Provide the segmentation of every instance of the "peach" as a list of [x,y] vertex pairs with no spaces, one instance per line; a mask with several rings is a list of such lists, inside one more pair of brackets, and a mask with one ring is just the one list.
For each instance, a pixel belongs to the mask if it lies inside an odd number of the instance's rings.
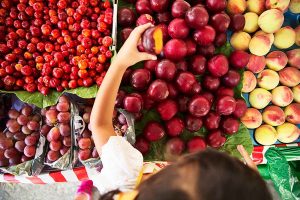
[[300,69],[300,47],[299,49],[295,49],[288,51],[287,52],[288,61],[289,65],[297,68]]
[[248,0],[247,3],[247,7],[248,11],[253,12],[259,14],[261,14],[265,9],[265,1],[263,0]]
[[250,57],[249,61],[246,67],[246,68],[254,73],[258,73],[262,71],[262,69],[263,71],[266,65],[266,60],[264,56],[258,56],[251,54]]
[[274,33],[280,29],[283,23],[284,19],[283,13],[280,10],[276,9],[265,10],[259,17],[258,22],[259,27],[265,32],[268,33]]
[[263,56],[267,54],[270,50],[272,45],[272,36],[268,34],[260,34],[258,35],[254,35],[250,41],[249,45],[249,49],[252,54],[259,56]]
[[272,90],[272,103],[278,106],[283,107],[284,107],[292,103],[293,99],[293,94],[291,89],[285,86],[280,86]]
[[274,34],[272,33],[267,33],[261,30],[257,31],[254,35],[254,36],[263,35],[267,36],[270,40],[272,44],[274,41]]
[[270,53],[266,56],[266,64],[268,67],[269,68],[273,70],[278,71],[282,69],[287,65],[288,59],[288,58],[284,52],[280,51],[274,51]]
[[243,77],[243,85],[242,92],[247,93],[248,93],[254,90],[256,86],[257,82],[257,80],[255,76],[252,72],[248,71],[245,71]]
[[241,32],[235,32],[232,36],[230,40],[230,42],[233,48],[237,50],[247,50],[249,46],[249,43],[251,39],[251,37],[248,33],[240,31]]
[[293,87],[292,92],[293,90],[294,101],[298,103],[300,103],[300,85],[296,85],[298,86]]
[[278,139],[278,140],[283,143],[290,143],[295,141],[299,138],[300,132],[299,128],[295,125],[290,123],[285,123],[277,127]]
[[290,1],[291,0],[266,0],[265,7],[268,9],[278,9],[283,12],[287,11]]
[[283,110],[279,107],[277,106],[273,106],[273,105],[265,108],[262,114],[263,120],[266,124],[268,124],[272,126],[277,126],[283,124],[285,121],[285,114]]
[[277,140],[277,133],[275,128],[269,125],[263,125],[261,126],[255,130],[254,137],[256,141],[260,144],[265,145],[270,145],[274,144]]
[[290,47],[295,44],[296,38],[296,33],[292,27],[288,26],[284,27],[283,27],[275,33],[274,38],[275,36],[274,44],[277,48],[281,49],[285,49]]
[[252,12],[248,12],[244,14],[245,20],[245,25],[243,31],[248,32],[246,33],[251,33],[255,32],[258,28],[258,15],[256,13]]
[[298,46],[300,46],[300,25],[298,25],[295,29],[296,37],[295,44]]
[[296,124],[300,124],[300,103],[293,103],[291,104],[286,107],[284,113],[285,111],[286,120],[291,123]]
[[299,84],[300,82],[300,72],[297,68],[293,67],[287,67],[279,71],[279,73],[280,83],[285,86],[292,87],[293,87]]
[[252,108],[248,108],[245,113],[243,117],[242,116],[241,121],[247,128],[252,129],[258,128],[262,123],[262,116],[258,109]]
[[272,94],[268,91],[262,88],[256,88],[250,93],[249,97],[249,101],[252,107],[259,109],[263,109],[264,108],[269,104],[272,99]]
[[231,14],[243,14],[246,9],[247,6],[246,1],[247,0],[228,0],[227,7],[227,11]]
[[275,88],[279,83],[279,77],[278,73],[272,70],[268,69],[267,69],[265,70],[264,70],[258,74],[257,79],[258,85],[262,88],[266,89],[267,90],[271,90]]
[[296,14],[300,13],[300,0],[291,0],[289,7],[289,9],[292,13],[296,13]]

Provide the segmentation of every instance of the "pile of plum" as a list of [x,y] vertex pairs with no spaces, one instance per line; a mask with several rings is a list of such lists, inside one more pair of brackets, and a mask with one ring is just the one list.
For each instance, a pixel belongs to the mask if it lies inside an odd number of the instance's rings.
[[51,0],[47,1],[37,0],[2,0],[0,6],[0,89],[9,90],[25,90],[29,92],[39,91],[46,96],[51,88],[60,92],[66,89],[71,89],[83,86],[88,87],[96,83],[100,85],[105,74],[105,70],[109,65],[112,53],[109,49],[112,43],[111,32],[113,10],[111,4],[108,0],[104,1],[96,0]]
[[[148,122],[139,136],[135,145],[143,154],[148,154],[150,147],[150,143],[166,138],[168,139],[166,145],[169,153],[179,155],[185,151],[194,152],[204,148],[208,145],[215,148],[221,147],[226,141],[227,135],[232,135],[238,132],[240,123],[239,118],[243,116],[247,108],[245,101],[235,94],[235,89],[241,81],[242,70],[248,62],[249,55],[243,51],[234,51],[228,59],[225,55],[215,53],[215,49],[225,44],[227,36],[226,32],[229,27],[236,30],[241,29],[243,21],[237,16],[228,16],[224,11],[226,7],[226,0],[207,0],[201,4],[195,4],[180,0],[173,1],[163,0],[137,0],[135,8],[140,17],[136,17],[134,11],[129,8],[121,8],[118,13],[118,22],[123,28],[121,35],[122,41],[126,40],[132,30],[131,26],[144,24],[149,22],[160,28],[163,34],[163,50],[158,56],[158,61],[146,61],[141,69],[127,69],[122,82],[123,86],[131,86],[135,91],[129,94],[120,89],[116,102],[116,107],[121,107],[135,115],[137,122],[142,116],[143,110],[156,110],[161,117],[156,121]],[[185,142],[181,137],[182,133],[187,130],[192,133],[198,131],[204,127],[207,133],[205,137],[196,136]],[[153,42],[154,49],[157,44]],[[139,46],[141,51],[144,46]]]
[[39,132],[40,128],[41,116],[33,112],[33,108],[31,106],[24,104],[20,110],[12,109],[8,110],[8,116],[9,118],[6,124],[6,128],[4,132],[0,132],[0,167],[4,167],[9,166],[16,165],[29,160],[33,159],[36,153],[36,149],[40,136]]

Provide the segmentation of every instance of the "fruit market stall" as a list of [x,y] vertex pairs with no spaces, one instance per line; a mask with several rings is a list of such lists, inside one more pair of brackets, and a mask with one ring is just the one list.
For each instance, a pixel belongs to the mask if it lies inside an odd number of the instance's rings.
[[[134,27],[147,23],[155,24],[143,34],[138,49],[157,55],[159,60],[140,63],[127,69],[123,77],[115,104],[114,125],[117,133],[127,138],[144,156],[147,173],[159,169],[183,154],[196,152],[208,148],[214,148],[240,158],[236,146],[242,144],[258,164],[266,163],[265,152],[273,145],[283,148],[287,146],[299,147],[300,101],[300,49],[299,2],[295,0],[287,0],[276,2],[266,0],[234,0],[206,1],[131,0],[115,2],[94,0],[49,0],[45,1],[27,0],[2,0],[0,8],[0,80],[1,122],[0,147],[0,169],[6,174],[0,174],[0,181],[13,182],[41,183],[77,181],[89,178],[101,167],[101,161],[95,149],[89,125],[90,114],[94,99],[117,48],[121,47]],[[289,157],[288,160],[300,159],[300,156]]]

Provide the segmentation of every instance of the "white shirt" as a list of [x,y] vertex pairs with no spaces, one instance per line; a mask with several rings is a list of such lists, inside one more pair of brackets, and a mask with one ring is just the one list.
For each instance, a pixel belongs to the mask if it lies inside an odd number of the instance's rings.
[[97,174],[94,178],[92,178],[94,184],[99,190],[100,194],[104,194],[108,192],[113,190],[118,189],[124,192],[134,189],[136,184],[137,179],[143,166],[143,155],[121,136],[111,136],[106,144],[102,148],[101,159],[103,166],[101,173]]

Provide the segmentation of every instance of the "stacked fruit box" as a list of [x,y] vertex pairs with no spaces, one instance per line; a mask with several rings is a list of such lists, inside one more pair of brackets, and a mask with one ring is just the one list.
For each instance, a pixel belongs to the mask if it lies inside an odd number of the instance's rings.
[[[37,1],[29,0],[2,0],[0,7],[0,88],[3,94],[13,93],[20,99],[10,102],[11,110],[3,117],[7,122],[0,135],[0,165],[5,172],[35,174],[41,173],[41,166],[47,165],[46,170],[75,168],[82,165],[89,167],[99,167],[101,163],[93,142],[89,126],[89,117],[97,89],[101,84],[114,52],[114,45],[120,48],[135,27],[147,23],[155,24],[142,35],[138,50],[158,55],[158,60],[140,63],[127,69],[123,77],[122,83],[116,99],[114,121],[117,133],[126,137],[144,156],[146,161],[174,161],[182,154],[195,152],[208,148],[214,148],[240,158],[236,146],[242,144],[250,154],[255,144],[253,157],[263,154],[266,145],[299,141],[300,107],[299,96],[300,70],[300,53],[299,3],[294,0],[285,0],[277,3],[267,0],[207,0],[203,1],[191,0],[187,1],[179,0],[131,0],[114,2],[95,0],[80,0],[76,1],[60,0]],[[41,114],[39,118],[25,112],[22,107],[14,107],[19,100],[23,101],[25,107],[39,107],[36,112]],[[32,161],[25,168],[21,164],[28,160]],[[117,24],[112,22],[118,22],[118,41],[115,36]],[[40,127],[32,127],[39,122]]]

